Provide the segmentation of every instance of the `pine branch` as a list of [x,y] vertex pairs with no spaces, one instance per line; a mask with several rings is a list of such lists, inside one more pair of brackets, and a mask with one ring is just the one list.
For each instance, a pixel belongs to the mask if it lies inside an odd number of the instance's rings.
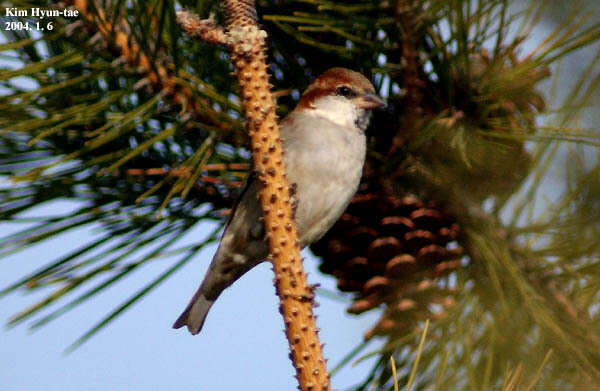
[[209,123],[222,130],[231,130],[226,124],[205,116],[206,102],[198,101],[188,86],[179,86],[176,77],[168,72],[165,65],[151,61],[131,35],[126,33],[128,29],[123,24],[115,24],[108,20],[104,12],[95,6],[91,7],[88,0],[69,0],[80,11],[84,19],[92,28],[97,29],[105,40],[111,43],[116,50],[120,52],[129,65],[137,69],[140,79],[136,85],[138,88],[150,83],[154,93],[162,93],[176,104],[184,108],[195,119]]

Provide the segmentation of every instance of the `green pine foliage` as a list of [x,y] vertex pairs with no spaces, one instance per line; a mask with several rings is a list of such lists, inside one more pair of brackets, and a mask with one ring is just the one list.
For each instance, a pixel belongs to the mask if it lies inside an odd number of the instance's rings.
[[[377,91],[389,101],[388,109],[373,118],[368,165],[400,195],[408,190],[444,203],[462,227],[459,243],[467,250],[463,267],[440,282],[458,293],[456,305],[437,319],[431,319],[423,345],[419,347],[421,331],[388,338],[370,375],[355,390],[394,389],[389,357],[394,354],[399,385],[409,384],[415,389],[591,390],[600,385],[600,130],[584,128],[580,122],[597,114],[600,85],[600,25],[591,4],[571,4],[534,50],[523,51],[532,30],[551,18],[552,3],[531,1],[527,6],[500,0],[459,1],[361,0],[339,2],[316,0],[266,0],[257,2],[257,9],[268,38],[272,77],[281,116],[292,109],[302,88],[316,75],[334,65],[360,70],[375,82]],[[164,256],[177,256],[163,274],[151,281],[75,342],[74,347],[84,342],[218,238],[218,230],[192,245],[178,246],[177,240],[204,221],[222,221],[249,162],[238,90],[226,50],[185,38],[175,23],[175,8],[186,7],[205,17],[223,18],[217,2],[152,0],[144,2],[104,1],[91,2],[79,19],[57,19],[52,32],[4,31],[4,42],[0,46],[0,176],[13,182],[0,188],[0,220],[26,227],[0,238],[0,256],[5,256],[95,222],[103,232],[73,252],[40,261],[39,268],[0,291],[0,297],[17,291],[53,288],[50,294],[8,320],[11,326],[30,320],[34,329],[81,305],[146,264]],[[58,200],[73,200],[77,210],[51,216],[24,217],[32,208]],[[573,76],[561,63],[584,52],[590,60]],[[368,344],[360,345],[346,361],[358,358]],[[574,79],[567,92],[563,86],[564,74]],[[28,1],[11,1],[14,7],[32,6]],[[54,2],[35,2],[47,8]]]

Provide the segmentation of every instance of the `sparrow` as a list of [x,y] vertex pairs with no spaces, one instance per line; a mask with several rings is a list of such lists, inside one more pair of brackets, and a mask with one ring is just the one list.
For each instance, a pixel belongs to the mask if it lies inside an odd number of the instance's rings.
[[[288,182],[294,191],[296,224],[300,245],[305,246],[320,239],[343,213],[358,188],[366,153],[366,131],[372,110],[386,105],[378,95],[369,80],[361,74],[351,70],[337,67],[327,70],[312,82],[302,95],[297,107],[282,120],[279,126],[284,154],[284,162]],[[257,181],[251,174],[231,212],[216,253],[200,286],[184,311],[174,323],[173,328],[186,326],[193,335],[200,333],[209,310],[221,293],[245,273],[268,257],[269,247],[265,239],[261,208],[257,195]]]

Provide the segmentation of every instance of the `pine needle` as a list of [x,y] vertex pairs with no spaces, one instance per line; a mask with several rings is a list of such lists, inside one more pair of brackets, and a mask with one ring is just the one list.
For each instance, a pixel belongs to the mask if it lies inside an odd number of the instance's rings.
[[416,376],[416,372],[421,358],[429,324],[429,319],[426,319],[424,327],[420,339],[416,355],[415,360],[412,367],[408,381],[405,388],[406,391],[410,391],[413,383]]

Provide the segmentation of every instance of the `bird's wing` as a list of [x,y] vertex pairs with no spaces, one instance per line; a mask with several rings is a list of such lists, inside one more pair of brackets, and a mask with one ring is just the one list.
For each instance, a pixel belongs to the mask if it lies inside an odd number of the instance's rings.
[[253,170],[251,170],[245,179],[243,185],[242,183],[241,189],[234,202],[231,208],[229,213],[228,218],[225,224],[225,230],[229,226],[242,199],[256,179],[255,174]]

